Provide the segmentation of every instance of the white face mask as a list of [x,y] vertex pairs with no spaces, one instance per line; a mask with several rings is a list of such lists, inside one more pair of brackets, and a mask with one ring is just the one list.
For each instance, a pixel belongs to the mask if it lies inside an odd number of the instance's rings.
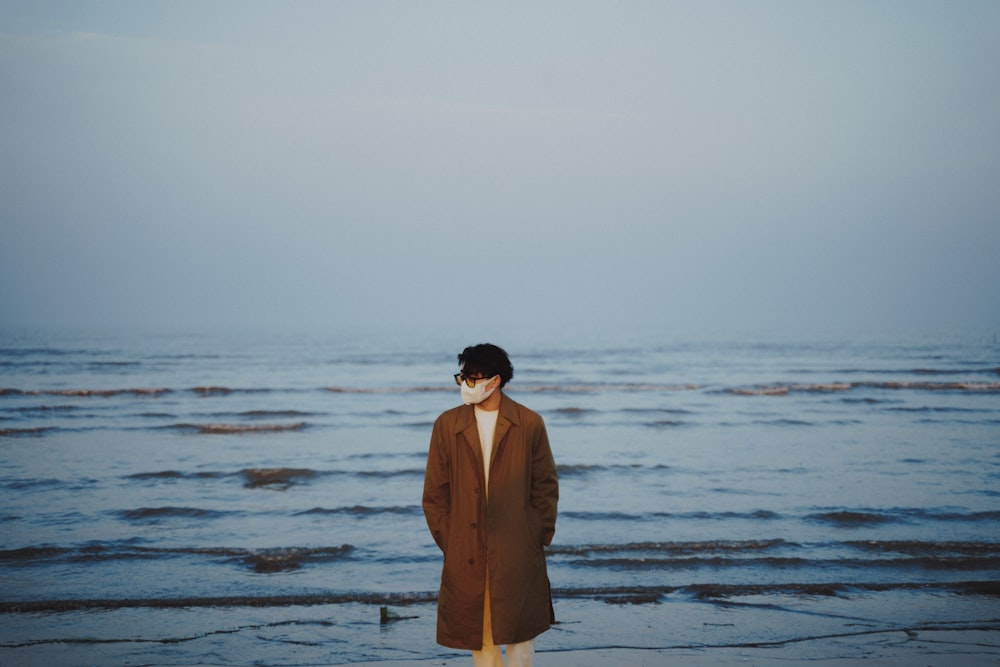
[[486,381],[477,382],[475,387],[471,388],[464,382],[460,386],[463,403],[469,405],[477,405],[485,400],[494,393],[496,386],[486,389],[491,384],[492,378]]

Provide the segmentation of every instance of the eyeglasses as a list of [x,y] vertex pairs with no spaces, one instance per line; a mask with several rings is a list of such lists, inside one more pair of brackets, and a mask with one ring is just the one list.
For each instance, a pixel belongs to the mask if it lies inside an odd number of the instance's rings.
[[479,380],[489,380],[493,377],[470,377],[464,376],[461,372],[455,374],[454,377],[456,384],[460,386],[463,381],[470,388],[474,388]]

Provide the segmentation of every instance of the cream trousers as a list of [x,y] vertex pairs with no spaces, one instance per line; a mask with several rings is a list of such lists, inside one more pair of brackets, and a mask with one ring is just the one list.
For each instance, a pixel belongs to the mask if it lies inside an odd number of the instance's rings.
[[[480,651],[472,651],[473,663],[474,667],[504,667],[504,661],[499,647],[493,643],[489,588],[488,583],[485,592],[484,626],[483,631],[483,645]],[[534,639],[519,643],[506,645],[506,667],[533,667]]]

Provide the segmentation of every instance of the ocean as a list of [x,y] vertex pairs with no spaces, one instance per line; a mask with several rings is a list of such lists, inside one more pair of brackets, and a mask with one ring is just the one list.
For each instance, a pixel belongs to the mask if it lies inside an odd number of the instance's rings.
[[[0,665],[131,664],[324,664],[457,655],[433,642],[434,608],[441,558],[425,526],[419,501],[432,420],[459,401],[456,355],[464,345],[488,341],[391,334],[94,335],[7,331],[0,338]],[[503,341],[516,370],[506,393],[544,416],[560,477],[559,517],[548,560],[558,625],[539,639],[539,652],[608,646],[749,646],[832,634],[997,628],[1000,596],[1000,346],[994,336],[679,336],[647,334],[563,341],[522,335]]]

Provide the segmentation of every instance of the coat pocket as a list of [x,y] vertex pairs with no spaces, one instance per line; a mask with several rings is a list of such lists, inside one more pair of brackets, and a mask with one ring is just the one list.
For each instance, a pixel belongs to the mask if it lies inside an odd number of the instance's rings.
[[536,551],[542,551],[544,545],[543,536],[544,530],[540,517],[533,511],[529,508],[526,512],[526,519],[524,523],[527,531],[528,544]]

